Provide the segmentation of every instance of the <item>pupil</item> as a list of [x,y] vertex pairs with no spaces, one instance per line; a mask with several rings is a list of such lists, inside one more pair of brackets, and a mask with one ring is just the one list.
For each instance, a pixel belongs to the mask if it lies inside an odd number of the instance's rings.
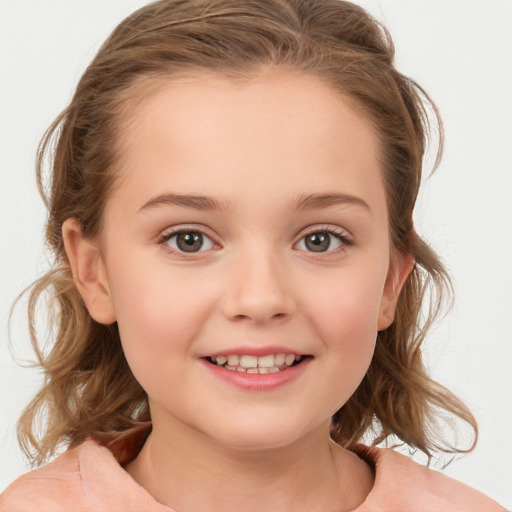
[[305,241],[308,249],[314,252],[324,252],[329,248],[330,244],[330,237],[328,233],[315,233],[307,236]]
[[184,252],[196,252],[202,247],[203,243],[202,234],[195,232],[186,232],[178,235],[176,243],[179,249]]

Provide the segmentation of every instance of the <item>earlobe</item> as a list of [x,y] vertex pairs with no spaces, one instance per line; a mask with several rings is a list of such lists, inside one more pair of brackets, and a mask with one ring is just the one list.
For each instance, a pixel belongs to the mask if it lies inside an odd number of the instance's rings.
[[399,254],[394,257],[389,270],[385,285],[380,307],[378,322],[378,330],[381,331],[389,327],[394,321],[396,306],[402,289],[407,279],[414,267],[415,261],[412,254]]
[[85,303],[92,318],[101,324],[110,324],[116,321],[105,265],[98,243],[83,237],[81,227],[76,218],[70,218],[65,221],[62,228],[62,233],[65,249],[72,271],[75,284]]

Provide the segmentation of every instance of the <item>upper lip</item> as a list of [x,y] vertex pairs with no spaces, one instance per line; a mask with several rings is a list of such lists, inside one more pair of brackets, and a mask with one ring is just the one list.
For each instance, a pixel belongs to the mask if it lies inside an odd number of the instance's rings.
[[281,353],[288,354],[292,354],[302,356],[308,355],[299,350],[281,346],[261,346],[259,347],[241,346],[240,346],[213,352],[205,353],[200,355],[201,358],[222,356],[235,355],[247,355],[260,357],[272,354],[277,354]]

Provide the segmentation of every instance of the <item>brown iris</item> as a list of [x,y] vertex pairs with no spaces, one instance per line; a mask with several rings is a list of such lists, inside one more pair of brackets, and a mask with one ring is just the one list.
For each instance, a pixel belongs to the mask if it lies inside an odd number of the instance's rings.
[[324,252],[329,249],[331,242],[331,234],[324,232],[319,232],[310,234],[305,237],[305,244],[308,250],[315,252]]
[[176,244],[179,249],[184,252],[196,252],[200,250],[203,245],[204,241],[202,233],[196,232],[183,232],[176,235]]

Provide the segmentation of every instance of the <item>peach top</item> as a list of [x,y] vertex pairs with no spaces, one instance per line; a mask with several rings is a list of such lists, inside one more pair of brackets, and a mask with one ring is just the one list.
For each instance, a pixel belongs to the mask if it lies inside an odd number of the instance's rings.
[[[171,508],[158,502],[125,471],[109,449],[89,440],[77,447],[69,450],[48,465],[23,475],[8,487],[0,497],[0,512],[134,512],[174,512]],[[501,512],[506,511],[499,504],[477,491],[436,471],[424,467],[390,449],[381,449],[358,446],[357,453],[375,468],[375,484],[367,499],[353,512]]]

